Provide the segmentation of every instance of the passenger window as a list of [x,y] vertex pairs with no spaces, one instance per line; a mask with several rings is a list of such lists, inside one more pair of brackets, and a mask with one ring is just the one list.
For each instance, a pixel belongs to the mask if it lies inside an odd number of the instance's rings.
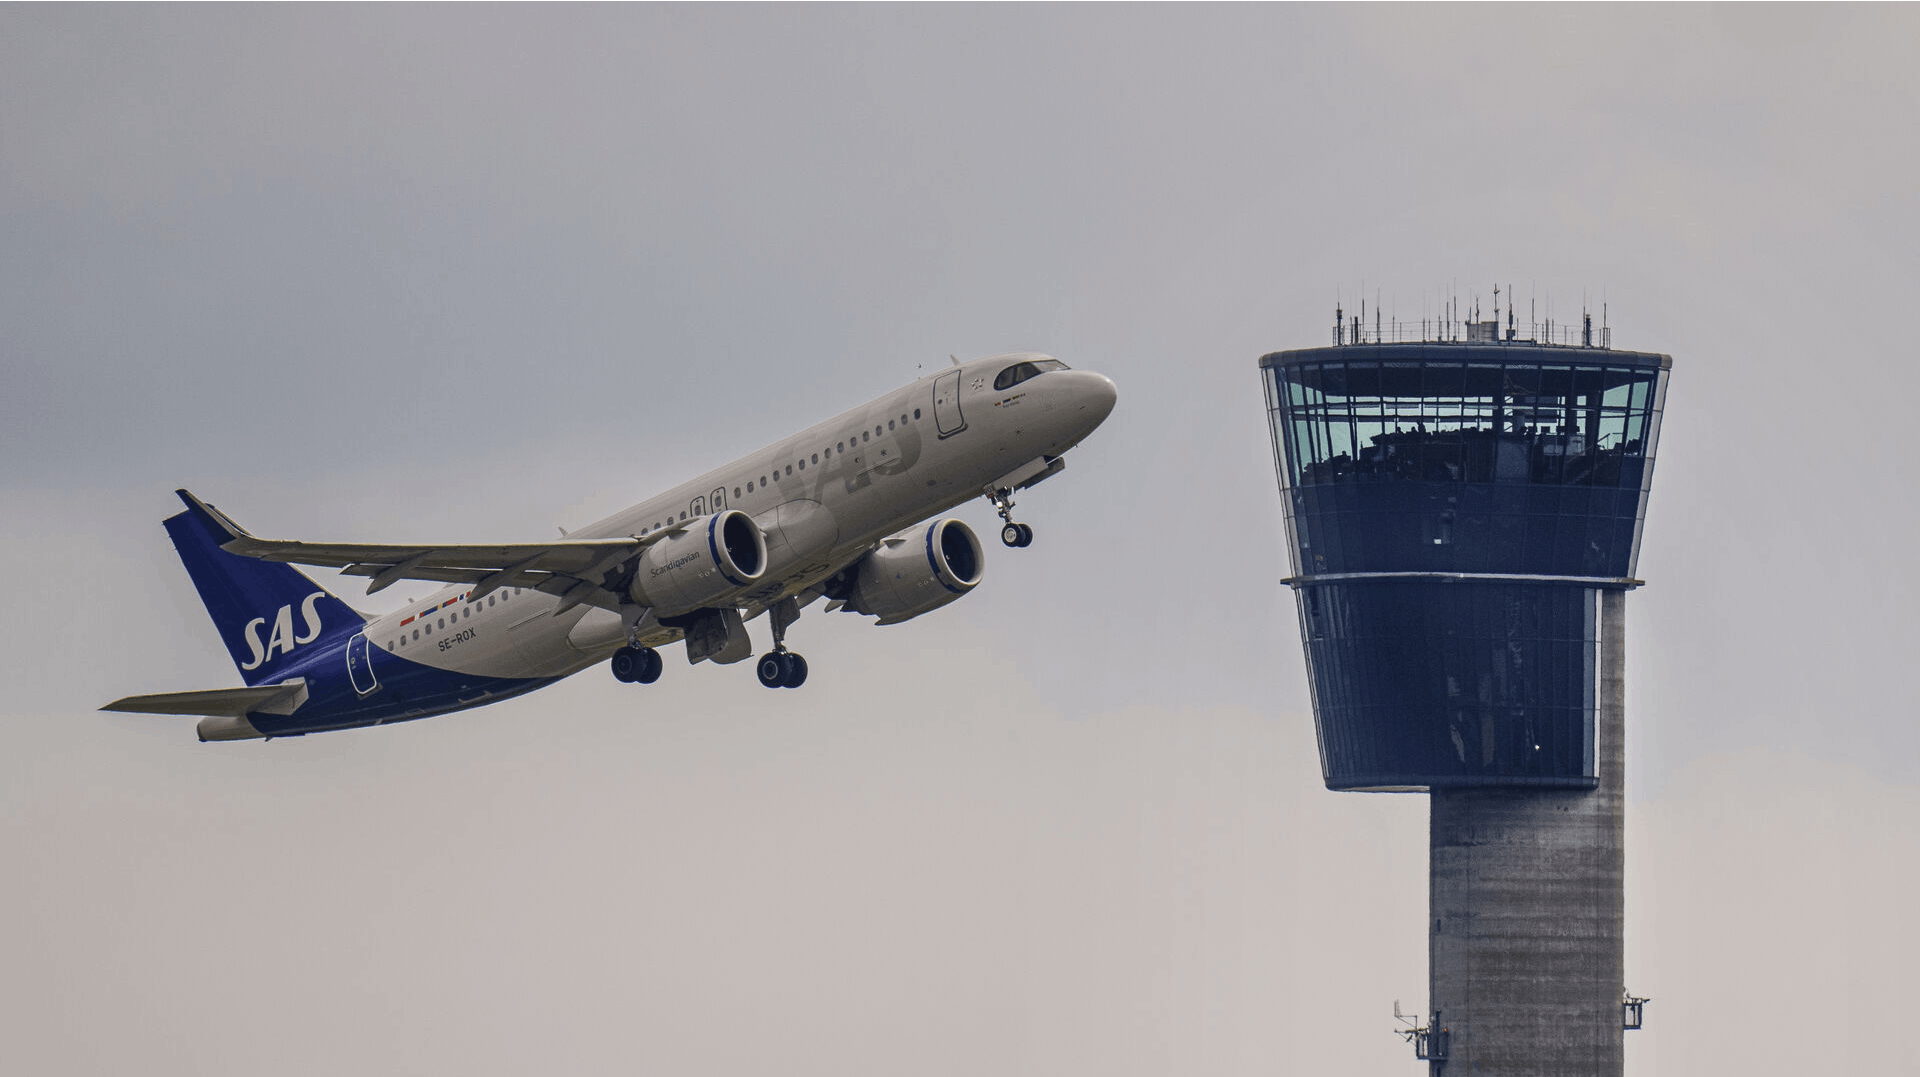
[[921,409],[915,408],[912,413],[914,419],[918,421],[921,417]]
[[812,462],[817,465],[819,462],[819,454],[815,453],[812,457]]
[[908,420],[907,415],[902,414],[899,420],[901,426],[905,426]]
[[683,522],[687,519],[687,513],[683,511],[679,515],[679,520]]
[[420,629],[415,629],[413,633],[413,639],[417,641],[420,637]]
[[802,469],[803,471],[807,464],[806,458],[799,459],[798,466],[801,471]]
[[786,470],[786,475],[791,476],[794,470],[792,465],[787,465]]
[[864,442],[869,440],[868,435],[863,431],[860,439]]
[[845,443],[841,442],[836,444],[836,450],[844,453],[845,449]]
[[888,429],[891,430],[895,429],[893,420],[889,419],[888,424]]
[[[734,495],[736,499],[742,496],[741,487],[735,487],[734,491]],[[750,490],[751,486],[748,487]]]
[[883,432],[880,426],[876,425],[874,432],[874,436],[882,436]]

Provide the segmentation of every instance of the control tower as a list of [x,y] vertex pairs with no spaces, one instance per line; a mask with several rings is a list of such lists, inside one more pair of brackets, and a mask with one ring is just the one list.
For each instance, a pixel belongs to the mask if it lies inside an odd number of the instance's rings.
[[1330,790],[1430,794],[1429,1006],[1405,1033],[1435,1075],[1621,1075],[1624,1029],[1638,1027],[1642,1000],[1626,996],[1623,963],[1624,598],[1634,579],[1671,357],[1610,349],[1610,335],[1584,317],[1576,335],[1546,325],[1518,328],[1510,310],[1504,334],[1498,320],[1367,326],[1338,312],[1331,346],[1270,353],[1261,359],[1301,629],[1325,783]]

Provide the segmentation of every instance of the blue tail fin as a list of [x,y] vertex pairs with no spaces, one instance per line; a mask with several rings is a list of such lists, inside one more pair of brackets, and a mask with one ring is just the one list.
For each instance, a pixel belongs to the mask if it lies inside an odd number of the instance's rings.
[[230,554],[219,546],[233,535],[231,521],[215,518],[206,507],[184,491],[179,491],[189,510],[163,521],[168,533],[216,627],[247,685],[274,683],[290,675],[306,655],[346,639],[364,627],[364,618],[292,566]]

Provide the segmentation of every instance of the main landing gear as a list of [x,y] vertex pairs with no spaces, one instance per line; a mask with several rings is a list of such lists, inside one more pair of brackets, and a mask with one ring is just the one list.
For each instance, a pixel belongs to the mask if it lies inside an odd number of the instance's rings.
[[1012,518],[1013,501],[1009,490],[996,490],[987,495],[1003,521],[1001,536],[1002,543],[1008,547],[1023,548],[1029,546],[1033,540],[1033,529],[1028,525],[1014,522]]
[[771,688],[798,688],[806,681],[808,667],[805,658],[792,652],[776,651],[762,655],[757,664],[757,675],[762,685]]
[[797,688],[804,684],[809,669],[803,656],[788,651],[784,642],[786,630],[799,618],[800,610],[796,599],[789,597],[778,601],[768,608],[768,617],[772,629],[774,649],[759,659],[756,670],[761,685],[771,688]]
[[616,651],[610,660],[610,668],[616,679],[623,683],[651,684],[659,678],[663,670],[664,662],[658,651],[653,648],[629,644]]

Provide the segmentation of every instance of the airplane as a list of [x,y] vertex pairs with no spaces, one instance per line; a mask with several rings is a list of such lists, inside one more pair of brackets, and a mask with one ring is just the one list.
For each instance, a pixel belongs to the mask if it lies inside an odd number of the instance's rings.
[[[956,601],[983,580],[984,549],[967,524],[942,514],[983,495],[1001,517],[1004,546],[1027,547],[1034,531],[1013,519],[1013,495],[1062,472],[1065,454],[1109,417],[1118,395],[1111,379],[1039,353],[1015,352],[962,362],[864,404],[555,541],[493,545],[383,545],[260,539],[185,489],[176,492],[187,508],[163,522],[246,687],[128,696],[101,710],[198,716],[201,742],[275,738],[394,723],[460,711],[524,694],[604,661],[622,683],[653,684],[664,670],[659,648],[683,641],[688,663],[736,664],[754,654],[744,623],[766,613],[773,645],[755,664],[762,685],[797,689],[809,675],[806,660],[786,646],[786,634],[809,603],[898,624]],[[404,579],[452,585],[389,614],[361,614],[292,566],[322,566],[369,578],[368,595]]]

